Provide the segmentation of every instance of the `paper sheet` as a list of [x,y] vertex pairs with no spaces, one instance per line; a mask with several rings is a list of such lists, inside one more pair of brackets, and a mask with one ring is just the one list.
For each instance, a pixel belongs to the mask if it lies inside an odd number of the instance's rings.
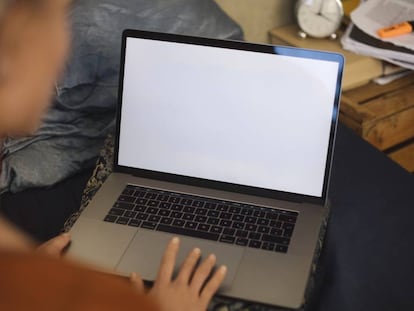
[[375,38],[414,50],[414,33],[404,35],[387,39],[381,39],[377,34],[377,30],[386,27],[406,21],[410,21],[414,20],[414,0],[369,0],[364,2],[355,10],[351,14],[351,19],[354,24],[363,31]]

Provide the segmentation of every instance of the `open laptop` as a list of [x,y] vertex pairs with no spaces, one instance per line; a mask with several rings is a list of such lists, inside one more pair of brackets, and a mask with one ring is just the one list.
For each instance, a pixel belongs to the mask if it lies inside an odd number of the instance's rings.
[[200,247],[204,256],[215,252],[219,264],[228,265],[228,274],[219,292],[223,296],[272,305],[295,308],[302,304],[320,229],[326,214],[328,188],[337,122],[343,62],[340,54],[299,49],[131,30],[123,32],[114,170],[71,229],[72,243],[69,250],[71,256],[104,268],[114,269],[124,275],[137,271],[148,281],[155,279],[162,253],[172,236],[180,236],[182,246],[178,257],[177,268],[192,248]]

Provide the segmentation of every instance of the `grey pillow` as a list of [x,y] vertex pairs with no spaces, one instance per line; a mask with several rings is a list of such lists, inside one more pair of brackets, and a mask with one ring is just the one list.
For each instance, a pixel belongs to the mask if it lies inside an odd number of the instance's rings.
[[114,118],[117,101],[117,92],[120,52],[121,34],[124,29],[129,28],[229,39],[241,40],[243,36],[241,28],[224,13],[213,0],[77,0],[71,13],[73,40],[70,58],[64,75],[56,86],[56,98],[39,131],[33,136],[21,139],[7,139],[4,143],[2,169],[0,180],[0,192],[10,191],[15,192],[29,188],[52,185],[76,173],[91,164],[98,155],[105,137],[114,130]]

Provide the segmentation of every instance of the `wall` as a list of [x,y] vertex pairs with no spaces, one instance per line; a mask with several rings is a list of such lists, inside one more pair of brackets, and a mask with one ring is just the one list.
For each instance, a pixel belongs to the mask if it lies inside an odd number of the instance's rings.
[[292,0],[216,0],[217,3],[237,22],[241,25],[245,33],[245,37],[246,41],[264,43],[268,43],[268,31],[273,28],[294,22],[293,12],[296,1]]

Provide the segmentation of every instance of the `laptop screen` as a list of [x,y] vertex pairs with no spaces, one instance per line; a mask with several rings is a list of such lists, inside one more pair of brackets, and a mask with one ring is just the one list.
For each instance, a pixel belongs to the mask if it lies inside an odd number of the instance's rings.
[[266,53],[202,45],[128,37],[126,41],[121,110],[119,129],[118,165],[133,168],[265,189],[317,197],[322,197],[326,175],[328,152],[332,125],[337,113],[334,104],[337,96],[338,62],[302,57]]

